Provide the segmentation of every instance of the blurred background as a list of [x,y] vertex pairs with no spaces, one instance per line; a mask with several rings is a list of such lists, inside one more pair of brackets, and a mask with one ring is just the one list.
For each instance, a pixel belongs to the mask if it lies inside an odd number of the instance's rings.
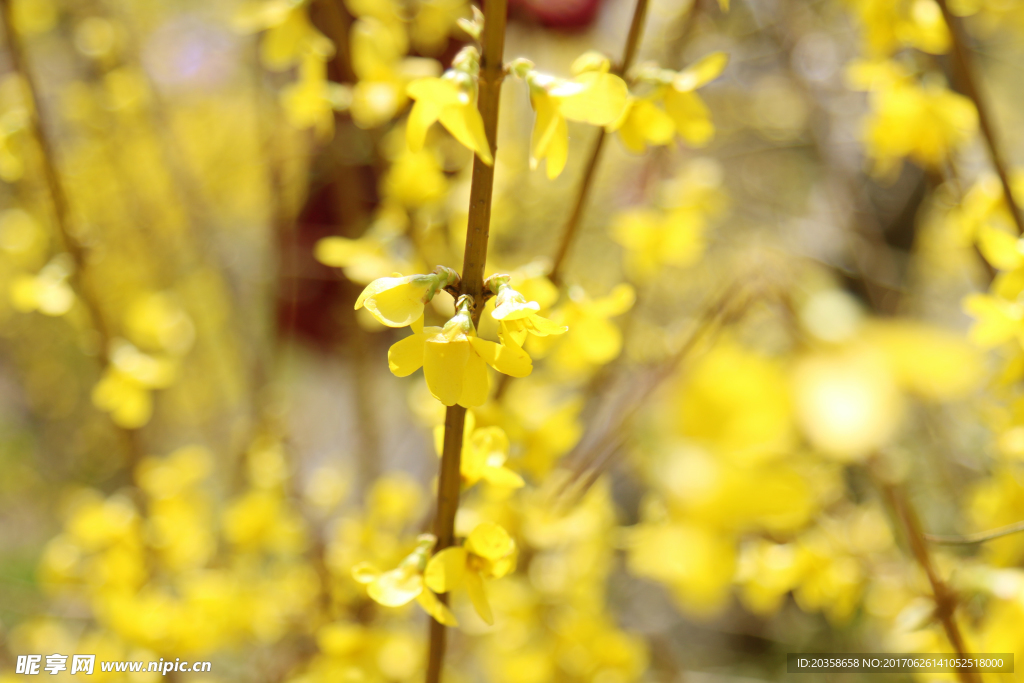
[[[481,457],[522,475],[522,488],[467,479],[456,529],[463,536],[483,519],[502,523],[520,547],[517,571],[487,584],[496,624],[487,626],[455,591],[446,680],[506,683],[783,680],[787,652],[954,652],[947,626],[954,620],[970,652],[1024,652],[1024,536],[917,550],[922,533],[968,535],[1024,520],[1023,265],[1018,202],[1007,202],[1001,179],[1023,190],[1014,166],[1023,148],[1024,5],[1016,0],[733,0],[651,1],[634,69],[625,73],[633,109],[639,145],[620,119],[604,129],[570,119],[567,166],[557,178],[530,163],[535,116],[527,83],[509,74],[502,89],[487,275],[500,272],[568,333],[527,342],[535,371],[523,380],[493,374],[489,402],[472,410],[474,429],[496,437]],[[473,16],[464,0],[5,0],[0,82],[0,681],[14,680],[17,655],[95,653],[100,660],[210,659],[213,672],[172,677],[208,681],[418,681],[424,673],[427,618],[416,606],[379,606],[351,576],[358,562],[394,569],[431,525],[438,462],[434,431],[445,415],[418,373],[402,380],[388,372],[388,347],[408,333],[384,327],[352,304],[372,279],[462,265],[473,153],[436,125],[419,152],[406,145],[409,81],[439,75],[472,39],[458,21]],[[539,72],[570,80],[575,59],[592,49],[619,63],[635,5],[627,0],[511,0],[504,58],[528,57]],[[720,51],[729,63],[698,91],[678,86],[688,67]],[[556,278],[547,277],[582,187],[587,186],[577,236]],[[427,307],[427,325],[440,325],[455,313],[451,296],[441,293]],[[870,674],[871,680],[957,680],[956,674]],[[155,674],[95,673],[96,678],[147,680]],[[597,136],[606,137],[592,177],[588,165]],[[497,324],[485,314],[479,335],[496,340]],[[641,77],[661,68],[671,87]],[[673,111],[665,87],[688,98]]]

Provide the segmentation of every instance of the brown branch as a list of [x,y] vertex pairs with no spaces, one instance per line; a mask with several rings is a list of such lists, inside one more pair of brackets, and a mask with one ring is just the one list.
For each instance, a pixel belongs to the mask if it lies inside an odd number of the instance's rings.
[[[901,525],[914,558],[924,571],[931,586],[936,607],[935,616],[941,623],[948,639],[959,656],[965,658],[969,656],[968,650],[954,615],[957,599],[955,594],[940,577],[935,567],[917,514],[903,489],[891,484],[880,484],[880,488]],[[962,683],[980,683],[981,679],[976,672],[960,669],[958,673]]]
[[1020,234],[1024,234],[1024,216],[1013,195],[1008,165],[998,142],[989,106],[981,91],[973,60],[973,56],[967,44],[967,38],[960,19],[951,13],[946,0],[937,0],[951,35],[952,55],[964,93],[972,100],[977,110],[979,125],[993,165],[1001,182],[1008,208]]
[[708,304],[695,323],[693,331],[679,349],[668,359],[652,368],[629,386],[620,400],[609,402],[591,422],[592,430],[562,461],[569,465],[570,475],[557,492],[560,496],[570,493],[577,499],[590,488],[612,463],[615,455],[626,442],[625,428],[642,410],[646,402],[663,382],[674,375],[675,371],[691,356],[700,343],[714,337],[726,324],[740,317],[759,294],[755,292],[741,297],[742,283],[736,282],[726,288],[725,292]]
[[[600,128],[590,151],[572,210],[563,228],[561,239],[554,256],[549,276],[550,280],[556,284],[560,284],[565,260],[579,230],[584,207],[590,194],[606,136],[606,129]],[[621,76],[629,69],[638,50],[648,6],[648,0],[637,0],[622,59],[612,71]]]
[[1018,522],[995,529],[961,536],[949,535],[944,535],[924,534],[924,539],[932,543],[946,545],[971,545],[983,543],[992,540],[1017,533],[1024,532],[1024,521]]
[[[53,144],[41,121],[41,100],[37,83],[28,67],[24,47],[13,24],[11,0],[0,0],[3,37],[7,47],[13,69],[22,82],[27,103],[29,129],[39,148],[39,157],[44,181],[51,199],[54,222],[62,242],[74,265],[74,272],[70,274],[68,279],[82,304],[91,325],[95,329],[99,339],[98,357],[101,368],[105,370],[110,364],[109,350],[112,333],[97,298],[84,277],[88,259],[86,248],[77,237],[71,227],[71,212],[67,193],[55,161],[56,157]],[[130,472],[142,457],[142,448],[137,434],[132,430],[117,427],[127,455]]]
[[[473,297],[474,306],[473,317],[475,323],[482,312],[485,292],[484,273],[488,243],[494,173],[494,166],[486,164],[478,157],[474,157],[466,241],[459,293]],[[507,9],[507,0],[488,0],[484,6],[484,22],[480,71],[478,104],[492,155],[496,159],[496,141],[501,84],[504,77],[503,56]],[[434,533],[437,538],[436,553],[453,545],[455,516],[458,508],[461,483],[461,455],[466,408],[456,405],[447,408],[439,480]],[[429,647],[426,683],[440,683],[446,647],[446,627],[432,618],[429,624]]]

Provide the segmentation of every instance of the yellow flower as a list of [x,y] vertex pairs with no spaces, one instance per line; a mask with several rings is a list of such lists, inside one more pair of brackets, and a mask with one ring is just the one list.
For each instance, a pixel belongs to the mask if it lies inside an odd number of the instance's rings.
[[[631,97],[627,107],[620,118],[609,126],[609,130],[616,131],[625,146],[633,152],[642,152],[646,145],[667,145],[678,135],[691,146],[704,146],[715,133],[709,110],[695,90],[720,76],[728,62],[728,54],[716,52],[708,55],[684,70],[677,73],[651,64],[640,66],[637,75],[639,81],[654,84],[654,92],[643,98]],[[664,105],[664,109],[657,107],[658,102]]]
[[327,58],[334,53],[334,44],[314,27],[309,18],[306,0],[271,0],[264,2],[249,2],[242,6],[235,18],[235,27],[243,32],[267,31],[260,43],[260,56],[263,63],[269,70],[284,71],[300,62],[304,56],[312,52]]
[[934,0],[907,0],[895,2],[891,0],[846,0],[863,25],[862,34],[866,52],[876,56],[888,56],[904,47],[913,47],[932,54],[944,54],[949,48],[949,33],[940,8]]
[[[510,446],[508,435],[499,427],[494,426],[476,429],[476,419],[473,411],[467,411],[464,427],[462,454],[460,462],[460,471],[466,487],[470,487],[482,479],[495,486],[507,488],[522,488],[525,483],[520,475],[505,466]],[[443,448],[444,425],[437,425],[434,431],[436,452],[441,456]]]
[[144,354],[128,342],[117,342],[110,357],[111,361],[100,380],[93,389],[91,397],[93,403],[97,408],[111,413],[111,419],[118,425],[126,429],[135,429],[147,424],[152,414],[152,403],[151,390],[169,386],[176,376],[176,367],[170,360]]
[[427,566],[427,558],[436,541],[436,537],[430,534],[423,534],[418,537],[416,549],[400,562],[397,568],[382,573],[368,562],[362,562],[352,567],[352,576],[358,582],[368,586],[367,593],[375,602],[388,607],[399,607],[415,600],[429,614],[441,624],[454,627],[458,625],[457,620],[447,607],[428,589],[424,577],[424,571]]
[[977,112],[971,100],[936,82],[915,83],[905,69],[890,63],[859,63],[852,64],[847,75],[852,87],[870,91],[871,112],[864,122],[864,140],[868,154],[874,161],[873,174],[884,176],[898,171],[898,162],[906,157],[925,167],[940,168],[952,152],[969,142],[978,126]]
[[610,72],[611,63],[606,57],[595,52],[586,52],[574,61],[571,70],[574,76],[572,82],[576,87],[571,89],[563,96],[558,97],[559,109],[561,115],[570,120],[583,122],[598,126],[606,126],[619,118],[624,110],[628,96],[628,87],[622,78]]
[[568,151],[568,129],[565,117],[559,112],[557,101],[554,94],[541,88],[531,88],[531,102],[536,113],[536,121],[532,132],[529,162],[531,170],[536,170],[542,160],[546,160],[546,170],[549,180],[557,177],[562,171],[567,161]]
[[662,146],[669,144],[675,138],[676,132],[675,120],[654,103],[659,99],[654,95],[642,98],[630,97],[626,110],[621,120],[612,126],[625,146],[632,152],[641,153],[645,150],[647,145]]
[[706,221],[701,212],[687,208],[680,208],[670,212],[663,212],[647,209],[633,210],[620,215],[613,224],[611,232],[613,239],[625,248],[627,269],[635,279],[644,280],[657,273],[663,265],[686,266],[696,261],[704,251],[705,242],[704,233]]
[[530,87],[531,102],[536,113],[536,120],[531,139],[530,168],[536,170],[541,160],[547,160],[547,176],[552,179],[558,176],[564,168],[568,152],[568,134],[567,119],[599,126],[608,125],[620,118],[627,103],[628,87],[619,76],[609,73],[610,61],[595,53],[585,53],[573,63],[573,80],[560,79],[534,71],[528,60],[517,60],[512,65],[513,72],[526,80]]
[[457,313],[443,328],[422,326],[422,318],[412,325],[414,334],[394,344],[388,353],[389,367],[395,376],[404,377],[423,367],[428,388],[432,395],[447,406],[458,404],[467,407],[479,406],[485,402],[490,388],[490,379],[485,366],[490,365],[500,372],[515,377],[526,377],[532,370],[532,360],[519,346],[496,343],[478,338],[471,318],[469,297],[463,296],[457,304]]
[[351,116],[356,125],[365,129],[377,127],[391,120],[407,103],[406,87],[413,78],[435,76],[441,73],[440,66],[435,60],[418,57],[407,57],[408,45],[405,23],[396,11],[392,17],[377,17],[365,16],[354,22],[350,31],[350,45],[352,69],[357,79],[352,92]]
[[408,146],[415,152],[423,148],[427,132],[431,125],[438,121],[463,145],[474,152],[486,164],[493,165],[493,159],[477,103],[476,77],[479,66],[475,48],[470,47],[463,50],[456,58],[453,68],[446,71],[440,78],[434,77],[421,78],[413,81],[407,86],[407,95],[416,101],[409,114],[406,131]]
[[402,208],[390,203],[378,209],[368,229],[357,239],[334,236],[322,238],[315,244],[314,255],[317,260],[326,265],[343,269],[346,277],[354,282],[366,285],[374,281],[381,272],[412,272],[425,270],[426,266],[417,255],[409,253],[406,232],[409,226],[409,217]]
[[18,311],[25,312],[38,311],[48,316],[59,317],[68,312],[74,304],[75,294],[67,281],[71,274],[72,266],[68,258],[57,256],[36,275],[19,275],[12,281],[10,293],[12,305]]
[[717,52],[709,55],[676,75],[671,82],[671,86],[665,90],[664,99],[665,110],[674,122],[678,135],[691,146],[699,147],[707,144],[715,133],[708,108],[695,90],[718,77],[729,61],[725,53]]
[[[572,287],[569,291],[569,301],[557,313],[556,319],[567,324],[570,330],[555,352],[555,365],[570,370],[583,370],[592,365],[604,365],[618,356],[622,348],[622,332],[608,319],[625,313],[632,307],[635,300],[635,290],[628,284],[624,283],[614,287],[607,296],[596,299],[590,299],[580,287]],[[533,339],[531,345],[539,340]]]
[[629,528],[626,535],[627,565],[633,575],[654,579],[665,584],[678,604],[688,613],[700,616],[711,616],[723,609],[728,602],[731,580],[735,572],[736,552],[731,538],[715,529],[686,522],[650,521]]
[[376,319],[383,324],[392,327],[404,327],[423,317],[425,303],[430,301],[438,290],[458,281],[458,275],[451,269],[439,265],[434,273],[403,276],[397,274],[391,277],[380,278],[370,283],[359,296],[355,304],[356,311],[365,306]]
[[319,138],[328,138],[334,132],[334,112],[348,110],[352,100],[352,90],[344,85],[328,81],[326,74],[326,61],[321,55],[310,52],[302,58],[299,81],[288,86],[281,92],[282,106],[289,122],[298,129],[314,128]]
[[970,339],[982,347],[994,347],[1016,338],[1024,346],[1024,304],[985,294],[974,294],[965,298],[963,304],[964,310],[977,320],[970,331]]
[[567,326],[557,324],[537,314],[541,305],[534,301],[527,301],[525,297],[509,285],[509,275],[497,275],[489,278],[489,284],[492,289],[497,289],[494,310],[491,317],[500,322],[502,340],[510,339],[517,345],[522,346],[528,334],[543,337],[562,334],[568,330]]
[[477,613],[487,624],[493,624],[493,616],[482,579],[500,578],[514,571],[518,556],[518,550],[515,542],[504,528],[492,522],[482,522],[472,531],[463,546],[447,548],[431,557],[426,567],[424,578],[427,587],[437,593],[446,593],[458,587],[465,587]]

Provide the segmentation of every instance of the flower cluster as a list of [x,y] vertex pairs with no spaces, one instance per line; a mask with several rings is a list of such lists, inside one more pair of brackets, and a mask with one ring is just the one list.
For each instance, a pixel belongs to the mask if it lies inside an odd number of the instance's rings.
[[456,314],[441,327],[424,327],[424,307],[439,290],[458,283],[458,277],[450,268],[438,267],[434,274],[381,278],[369,284],[356,301],[356,308],[366,307],[378,321],[391,327],[410,326],[414,334],[392,345],[388,353],[388,364],[393,374],[403,378],[422,368],[431,394],[445,405],[480,406],[487,400],[491,384],[487,366],[512,377],[525,377],[532,372],[532,360],[520,345],[528,331],[542,336],[564,333],[568,328],[555,325],[534,313],[540,308],[536,302],[527,302],[523,296],[510,288],[508,276],[496,276],[489,280],[498,291],[499,306],[492,315],[502,323],[501,343],[479,338],[474,320],[475,305],[471,296],[461,295],[456,302]]

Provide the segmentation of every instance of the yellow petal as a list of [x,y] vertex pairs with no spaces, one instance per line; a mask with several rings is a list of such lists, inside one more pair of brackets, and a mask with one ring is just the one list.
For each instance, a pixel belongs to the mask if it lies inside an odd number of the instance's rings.
[[551,140],[547,150],[546,164],[547,178],[553,179],[560,175],[566,165],[568,152],[568,129],[566,119],[560,116],[557,120],[555,132]]
[[671,88],[666,94],[665,99],[666,111],[675,124],[678,134],[692,146],[702,146],[708,143],[714,134],[714,127],[711,122],[709,110],[699,96],[692,92],[680,92]]
[[568,331],[568,327],[564,325],[560,325],[546,318],[539,315],[534,315],[529,318],[529,332],[537,336],[545,336],[562,334]]
[[634,105],[631,118],[631,122],[640,132],[646,141],[654,145],[667,145],[674,139],[676,130],[673,119],[663,110],[648,100],[640,100]]
[[624,146],[630,151],[637,154],[643,153],[646,148],[646,143],[641,125],[639,119],[633,116],[634,107],[631,104],[629,111],[620,124],[613,126]]
[[455,105],[467,101],[467,97],[453,81],[447,79],[435,77],[419,78],[410,82],[406,89],[408,96],[419,102],[429,102],[440,107]]
[[475,351],[490,365],[500,372],[515,377],[526,377],[532,372],[532,361],[527,353],[520,347],[507,344],[499,344],[475,337],[470,339]]
[[499,336],[503,345],[510,347],[522,347],[528,335],[528,331],[524,321],[502,321]]
[[353,566],[351,572],[354,580],[361,584],[370,584],[380,576],[381,572],[369,562],[360,562]]
[[401,567],[381,574],[374,582],[369,585],[368,594],[373,600],[385,606],[396,607],[409,603],[423,592],[423,578],[418,574]]
[[499,487],[510,488],[519,488],[525,485],[523,478],[517,473],[503,466],[501,467],[485,467],[482,472],[482,478],[491,484]]
[[424,372],[428,387],[432,395],[447,406],[454,406],[462,396],[465,369],[471,352],[469,341],[461,340],[450,342],[439,334],[427,339],[425,346],[424,361]]
[[1024,249],[1022,249],[1022,243],[1016,236],[985,223],[978,231],[978,247],[985,259],[995,268],[999,270],[1013,270],[1019,268],[1024,262]]
[[531,301],[526,301],[522,299],[517,300],[509,298],[502,301],[495,308],[491,315],[496,320],[514,320],[526,318],[536,313],[540,308],[539,303]]
[[466,572],[466,565],[468,556],[465,548],[459,547],[449,547],[433,555],[428,562],[424,574],[424,580],[427,587],[435,593],[446,593],[463,583]]
[[423,316],[425,300],[430,289],[436,281],[432,275],[417,275],[403,276],[397,275],[393,277],[379,278],[370,283],[356,299],[355,310],[365,306],[380,323],[391,327],[403,327],[411,324]]
[[465,368],[462,395],[458,401],[459,405],[469,408],[479,406],[486,402],[490,387],[490,378],[484,361],[477,353],[470,353]]
[[729,60],[728,54],[721,52],[716,52],[706,56],[678,74],[673,81],[673,88],[680,92],[690,92],[715,79],[722,73]]
[[426,612],[437,621],[442,624],[449,627],[458,627],[458,622],[456,618],[445,604],[440,601],[434,594],[428,591],[424,591],[417,597],[417,601]]
[[489,563],[486,573],[482,571],[481,575],[486,578],[500,578],[509,574],[515,570],[518,560],[518,548],[514,546],[512,552],[505,556]]
[[481,577],[475,572],[466,572],[465,583],[469,596],[478,615],[489,625],[493,625],[493,614],[489,604]]
[[548,94],[543,92],[532,94],[531,101],[536,112],[536,118],[531,137],[531,157],[533,161],[544,158],[555,132],[558,119],[562,117],[558,112],[554,102]]
[[363,254],[363,246],[360,240],[354,240],[335,236],[321,239],[315,244],[314,257],[320,262],[326,265],[336,267],[343,267],[349,265],[353,260]]
[[483,162],[489,165],[493,165],[493,159],[479,110],[471,104],[449,106],[442,109],[439,118],[443,126],[462,144],[476,153]]
[[466,540],[465,549],[471,553],[492,561],[497,560],[513,552],[515,548],[515,543],[504,528],[494,522],[482,522],[475,527]]
[[593,302],[589,310],[591,314],[603,317],[614,317],[626,312],[631,308],[635,302],[636,296],[635,289],[627,283],[621,283],[613,288],[610,293],[606,296]]
[[983,347],[993,347],[1017,337],[1024,326],[1024,308],[1019,304],[983,294],[974,294],[964,298],[963,305],[964,311],[977,319],[970,331],[971,340]]
[[422,367],[424,362],[424,348],[427,337],[424,333],[417,333],[403,339],[392,345],[388,352],[388,360],[389,368],[393,374],[399,377],[406,377]]
[[622,335],[618,327],[603,317],[587,316],[573,323],[573,334],[578,346],[578,352],[586,360],[591,363],[603,365],[618,356],[622,347]]
[[559,112],[567,119],[585,122],[598,126],[606,126],[618,120],[626,107],[628,99],[628,87],[622,79],[614,74],[597,72],[586,72],[576,77],[576,82],[589,86],[582,92],[560,99],[559,104]]
[[406,129],[407,145],[412,152],[420,152],[424,145],[428,129],[439,118],[442,107],[428,100],[421,100],[415,102],[408,116]]
[[273,27],[263,35],[260,45],[261,61],[269,70],[280,71],[286,69],[299,61],[304,38],[308,31],[315,30],[310,26],[303,10],[299,9],[293,9],[284,21]]

